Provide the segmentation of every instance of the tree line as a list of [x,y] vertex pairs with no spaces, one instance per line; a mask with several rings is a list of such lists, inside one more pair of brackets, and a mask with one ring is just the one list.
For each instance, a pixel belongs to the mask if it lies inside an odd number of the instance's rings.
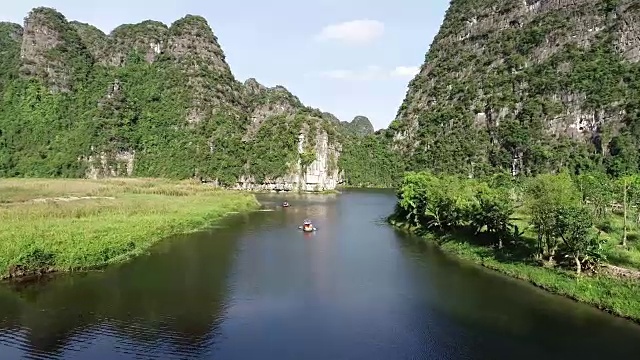
[[587,269],[594,269],[606,259],[606,240],[603,235],[613,232],[612,220],[622,218],[622,223],[618,246],[629,247],[629,228],[640,225],[640,175],[629,175],[614,179],[601,172],[593,172],[572,176],[565,172],[557,174],[542,174],[534,177],[520,178],[501,174],[482,179],[471,179],[450,175],[437,175],[427,172],[410,172],[405,175],[397,192],[398,199],[395,211],[390,220],[419,230],[434,233],[457,233],[491,247],[522,260],[532,261],[541,264],[575,269],[578,274]]

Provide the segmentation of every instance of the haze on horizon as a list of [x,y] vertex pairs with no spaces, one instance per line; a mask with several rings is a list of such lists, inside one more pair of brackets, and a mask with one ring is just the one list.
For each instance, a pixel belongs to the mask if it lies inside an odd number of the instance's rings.
[[0,20],[20,23],[32,8],[43,6],[55,8],[69,19],[91,24],[108,33],[121,24],[136,23],[149,19],[161,21],[168,25],[187,14],[200,15],[206,18],[218,38],[233,72],[239,82],[253,77],[266,86],[283,85],[307,105],[332,113],[345,122],[357,115],[368,116],[376,130],[387,127],[394,117],[406,93],[408,83],[414,76],[424,60],[424,56],[438,30],[448,6],[448,0],[434,0],[422,3],[411,0],[386,1],[380,0],[320,0],[303,3],[291,0],[275,0],[268,2],[253,0],[239,0],[213,4],[195,0],[160,0],[150,7],[148,2],[125,0],[95,3],[76,0],[25,0],[4,4]]

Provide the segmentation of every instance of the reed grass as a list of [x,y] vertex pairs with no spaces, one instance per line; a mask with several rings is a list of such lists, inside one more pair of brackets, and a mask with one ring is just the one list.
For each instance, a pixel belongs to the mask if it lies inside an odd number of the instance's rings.
[[201,228],[231,212],[252,210],[259,206],[253,194],[228,191],[189,181],[174,181],[159,179],[60,180],[24,179],[0,179],[0,278],[17,277],[41,272],[82,270],[124,261],[147,251],[153,244],[173,234],[187,232]]

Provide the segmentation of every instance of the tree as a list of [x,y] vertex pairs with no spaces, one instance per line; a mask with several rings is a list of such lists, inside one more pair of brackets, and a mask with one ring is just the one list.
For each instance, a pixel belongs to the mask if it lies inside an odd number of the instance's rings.
[[436,227],[441,230],[447,228],[453,228],[463,224],[467,218],[473,199],[474,182],[470,180],[462,180],[453,176],[438,177],[429,173],[423,172],[417,173],[411,172],[406,175],[398,192],[398,211],[411,225],[428,228]]
[[554,219],[554,228],[553,235],[559,237],[562,241],[566,250],[570,253],[574,260],[577,274],[580,274],[582,269],[581,258],[588,250],[591,244],[590,230],[593,225],[592,214],[590,210],[583,205],[575,204],[566,204],[559,207],[555,210],[553,215]]
[[[628,227],[628,213],[631,206],[637,206],[640,201],[640,178],[636,175],[627,175],[620,178],[616,181],[616,185],[617,189],[616,194],[617,200],[622,203],[623,215],[623,229],[622,246],[627,247]],[[640,215],[637,215],[637,219],[640,218]]]
[[471,207],[470,216],[470,223],[476,227],[476,233],[480,232],[482,228],[486,226],[487,232],[496,236],[498,248],[503,248],[503,239],[510,233],[511,227],[510,221],[514,210],[514,206],[507,190],[499,188],[495,189],[486,187],[478,190],[475,195],[475,201]]
[[397,193],[398,200],[396,212],[403,215],[410,225],[417,226],[421,226],[426,212],[428,187],[434,179],[430,174],[410,172],[405,176]]
[[570,176],[564,172],[558,175],[546,174],[540,175],[530,180],[525,193],[525,202],[526,208],[531,218],[531,223],[538,235],[538,240],[537,244],[539,257],[547,256],[549,261],[552,262],[558,245],[555,233],[557,217],[553,214],[564,206],[576,205],[580,203],[580,195],[575,186]]
[[635,209],[635,225],[638,226],[640,225],[640,176],[635,175],[629,179],[630,181],[628,185],[628,195],[627,193],[629,203],[629,207]]
[[602,219],[607,216],[607,211],[614,199],[614,190],[611,181],[605,173],[592,171],[578,175],[576,178],[577,185],[582,195],[582,203],[592,206],[595,217]]

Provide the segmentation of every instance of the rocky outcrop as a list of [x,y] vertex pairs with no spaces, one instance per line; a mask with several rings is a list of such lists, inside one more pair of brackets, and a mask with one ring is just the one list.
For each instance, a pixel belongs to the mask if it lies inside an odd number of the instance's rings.
[[636,2],[629,2],[621,8],[620,20],[616,35],[617,36],[616,43],[618,49],[628,61],[636,63],[640,61],[640,26],[637,25],[640,24],[640,3]]
[[[322,130],[319,134],[313,134],[317,137],[315,140],[316,144],[312,149],[315,156],[310,164],[301,165],[301,178],[300,189],[304,191],[320,191],[333,190],[342,181],[342,177],[338,167],[338,160],[341,149],[339,144],[331,144],[327,133]],[[302,153],[304,151],[306,139],[302,133],[299,144],[298,151]]]
[[100,53],[96,54],[96,59],[99,64],[111,66],[124,66],[129,55],[134,52],[140,55],[147,63],[154,63],[160,55],[165,50],[169,29],[165,24],[157,21],[148,20],[137,24],[127,24],[119,26],[111,32],[107,40],[106,47],[106,53]]
[[265,119],[273,116],[284,115],[288,116],[295,114],[297,110],[303,108],[304,106],[299,99],[282,86],[277,86],[268,88],[258,82],[253,77],[245,81],[244,86],[247,99],[247,104],[249,104],[249,116],[250,122],[246,132],[243,137],[243,141],[251,140],[259,130]]
[[360,137],[373,134],[374,130],[373,126],[368,118],[364,116],[358,115],[350,122],[341,122],[341,126],[345,129],[346,132],[352,135]]
[[72,90],[75,81],[82,81],[89,71],[91,63],[91,56],[84,46],[77,33],[61,14],[49,8],[37,8],[32,10],[25,20],[20,57],[22,62],[20,69],[21,74],[43,80],[53,92],[68,92]]
[[[119,26],[108,35],[91,25],[75,21],[68,22],[62,14],[50,8],[36,8],[28,14],[23,28],[15,24],[0,23],[0,145],[0,176],[83,176],[92,178],[122,176],[140,176],[214,179],[220,186],[247,188],[269,187],[274,178],[293,189],[320,191],[333,188],[339,180],[337,161],[340,151],[339,121],[333,115],[308,107],[282,86],[267,88],[251,78],[243,84],[235,79],[216,36],[205,19],[199,16],[187,15],[168,26],[153,20]],[[10,84],[12,92],[3,91]]]
[[[640,81],[636,76],[640,57],[640,6],[633,0],[534,0],[501,2],[482,0],[478,1],[452,1],[440,30],[433,42],[418,75],[410,82],[408,92],[390,128],[394,149],[417,160],[410,167],[429,167],[438,171],[457,172],[473,176],[474,168],[485,172],[511,169],[514,162],[523,164],[513,172],[555,171],[576,161],[577,154],[599,153],[611,157],[611,141],[618,136],[624,136],[634,105],[634,95]],[[568,140],[580,147],[573,154],[553,150],[566,145]]]
[[226,62],[225,55],[217,39],[207,21],[202,16],[187,15],[184,17],[174,22],[169,29],[169,37],[167,47],[167,51],[169,55],[178,61],[188,61],[195,58],[202,60],[204,65],[207,69],[229,74],[231,74],[231,70]]
[[[328,134],[324,131],[320,132],[313,134],[315,145],[309,149],[310,141],[304,133],[300,133],[298,140],[298,152],[299,156],[296,163],[291,164],[291,170],[288,175],[258,182],[253,176],[242,176],[233,189],[242,190],[265,191],[292,191],[319,192],[333,190],[343,181],[343,175],[338,168],[338,160],[341,149],[339,144],[330,142]],[[313,159],[308,163],[304,163],[304,158],[305,154],[313,154]]]
[[127,177],[132,175],[134,169],[135,151],[120,151],[113,154],[101,153],[97,155],[93,155],[79,160],[86,162],[87,166],[85,177],[91,179],[95,179],[113,177]]

